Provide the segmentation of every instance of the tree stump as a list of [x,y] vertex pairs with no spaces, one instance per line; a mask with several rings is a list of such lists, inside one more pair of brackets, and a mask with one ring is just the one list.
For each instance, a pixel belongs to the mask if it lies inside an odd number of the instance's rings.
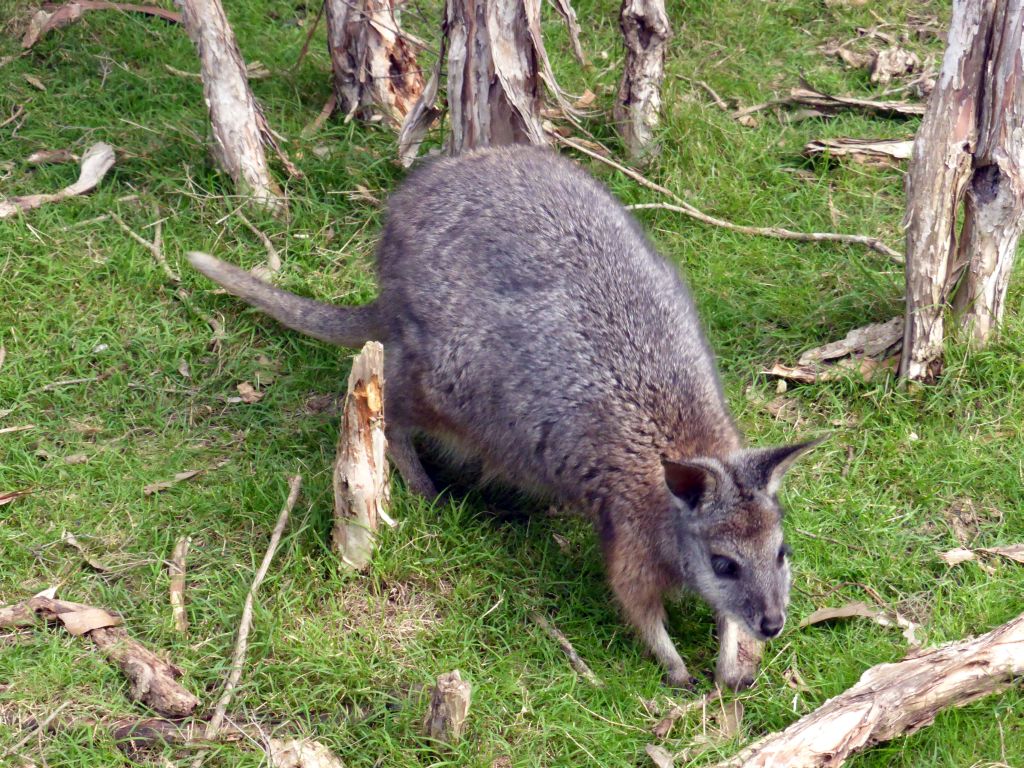
[[389,470],[385,454],[383,348],[379,342],[368,342],[353,362],[348,384],[348,392],[344,406],[333,473],[334,505],[334,524],[332,535],[334,549],[346,565],[355,570],[367,568],[371,558],[380,521],[392,523],[386,512],[390,502]]
[[539,13],[539,0],[448,0],[446,4],[444,30],[447,41],[448,102],[451,127],[449,153],[458,154],[473,148],[520,143],[547,144],[540,116],[541,98],[538,56],[530,30],[529,4]]
[[276,212],[283,212],[285,205],[281,190],[271,176],[265,154],[262,135],[265,121],[249,87],[244,63],[220,0],[175,0],[182,10],[183,23],[189,36],[196,45],[200,61],[204,95],[210,116],[213,135],[212,153],[220,167],[230,175],[240,194]]
[[326,0],[327,34],[328,48],[331,59],[338,107],[348,117],[355,115],[368,120],[376,109],[394,126],[400,126],[423,92],[424,80],[417,61],[413,43],[401,31],[394,12],[394,0]]
[[671,30],[663,0],[623,0],[620,15],[620,27],[624,37],[626,49],[625,63],[614,113],[621,134],[631,155],[637,158],[653,151],[652,141],[659,122],[661,103],[661,88],[664,76],[664,62]]

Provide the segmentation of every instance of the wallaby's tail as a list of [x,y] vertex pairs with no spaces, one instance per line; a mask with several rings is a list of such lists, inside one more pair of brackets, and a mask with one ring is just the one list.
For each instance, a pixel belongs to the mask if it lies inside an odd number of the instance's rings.
[[347,308],[339,307],[298,296],[266,283],[243,269],[201,252],[189,252],[186,257],[196,269],[235,295],[274,318],[287,327],[318,339],[344,347],[357,348],[369,340],[385,341],[382,326],[378,321],[376,304]]

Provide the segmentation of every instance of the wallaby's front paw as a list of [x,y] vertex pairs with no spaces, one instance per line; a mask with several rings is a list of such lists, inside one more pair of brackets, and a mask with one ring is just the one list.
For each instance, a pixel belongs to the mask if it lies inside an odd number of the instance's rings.
[[665,684],[670,687],[695,692],[698,680],[690,674],[687,668],[683,666],[684,667],[671,669],[666,672],[663,678]]

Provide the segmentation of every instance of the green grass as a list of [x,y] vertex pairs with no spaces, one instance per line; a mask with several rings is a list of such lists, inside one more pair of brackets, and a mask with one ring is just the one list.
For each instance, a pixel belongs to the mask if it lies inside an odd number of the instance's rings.
[[[288,333],[186,270],[184,250],[202,248],[248,266],[264,259],[261,244],[238,222],[230,185],[213,171],[201,140],[208,128],[199,84],[164,67],[196,71],[193,49],[181,30],[154,19],[96,11],[0,69],[0,121],[20,103],[25,116],[0,130],[0,169],[4,196],[58,189],[77,176],[73,165],[30,169],[23,159],[39,148],[83,149],[101,139],[118,148],[118,163],[95,193],[0,223],[0,341],[8,352],[0,383],[0,428],[32,424],[32,430],[0,434],[0,491],[31,491],[0,510],[0,605],[58,584],[64,598],[118,609],[132,633],[181,665],[184,683],[210,707],[219,693],[244,598],[294,471],[305,475],[304,491],[257,603],[248,662],[231,716],[317,737],[353,766],[488,765],[505,756],[516,766],[641,765],[654,721],[641,700],[675,698],[610,603],[593,534],[579,519],[555,518],[500,522],[476,502],[427,504],[410,497],[396,480],[393,513],[402,525],[384,534],[369,575],[347,576],[328,548],[336,411],[320,407],[345,387],[349,354]],[[796,572],[791,622],[745,701],[744,738],[703,752],[695,764],[709,764],[847,688],[870,665],[903,657],[901,634],[863,621],[795,630],[813,608],[866,597],[867,587],[920,623],[929,644],[991,629],[1023,610],[1024,568],[1001,562],[990,575],[973,562],[947,570],[935,553],[957,545],[945,513],[954,502],[974,502],[979,546],[1023,541],[1024,320],[1019,269],[1000,340],[981,353],[950,344],[946,374],[936,386],[907,392],[887,378],[791,388],[782,412],[761,368],[901,310],[902,274],[883,257],[863,249],[747,238],[663,212],[643,211],[642,222],[690,280],[720,360],[729,401],[752,441],[759,444],[832,430],[832,439],[790,475],[785,493]],[[901,170],[805,162],[799,150],[811,138],[910,136],[915,124],[849,115],[790,123],[761,112],[756,128],[742,127],[713,105],[694,80],[746,105],[764,100],[806,78],[823,88],[870,95],[881,90],[816,49],[880,18],[897,24],[926,11],[945,17],[945,4],[882,0],[860,7],[827,7],[817,0],[763,3],[692,1],[669,8],[675,28],[664,92],[663,151],[645,172],[710,212],[742,223],[875,233],[898,245],[903,204]],[[287,183],[292,215],[286,222],[249,214],[283,253],[283,286],[338,303],[364,303],[375,293],[370,262],[381,213],[374,203],[350,194],[359,184],[383,198],[401,179],[390,130],[334,120],[308,141],[298,136],[329,96],[329,68],[320,32],[307,60],[290,72],[315,6],[272,0],[227,3],[244,54],[274,71],[253,87],[306,179]],[[112,720],[146,714],[128,698],[124,678],[83,641],[52,630],[0,633],[0,751],[21,737],[20,722],[65,702],[76,723],[30,741],[23,752],[37,765],[92,767],[130,764],[109,735]],[[962,766],[1024,762],[1024,698],[1019,688],[940,716],[933,726],[853,758],[851,766]],[[615,2],[579,0],[590,70],[573,62],[558,17],[545,7],[545,31],[558,74],[571,91],[595,90],[602,113],[588,127],[619,151],[608,120],[621,58]],[[474,683],[468,737],[453,751],[435,751],[420,735],[426,683],[455,667]],[[716,653],[708,608],[695,599],[671,610],[672,634],[695,672],[709,672]],[[164,561],[179,536],[192,535],[187,597],[191,626],[187,639],[172,630]],[[163,217],[166,254],[183,279],[181,298],[148,254],[110,220],[92,221],[114,210],[144,236]],[[598,691],[577,679],[557,647],[527,617],[532,609],[548,613],[608,686]],[[218,746],[207,766],[258,766],[264,757],[244,743]],[[596,164],[591,169],[628,202],[656,201],[654,194]],[[228,464],[148,498],[142,488],[182,470],[212,467],[223,457]],[[115,571],[97,574],[59,541],[64,529]],[[437,7],[405,14],[416,34],[436,41]],[[675,752],[691,747],[702,726],[693,714],[665,742]],[[226,401],[242,381],[262,382],[266,397],[251,406]],[[12,35],[21,31],[28,6],[7,0],[0,19]],[[191,752],[170,747],[149,757],[186,766]],[[215,349],[205,314],[221,318],[227,337]],[[787,669],[797,669],[809,688],[797,694],[783,680]],[[909,44],[934,61],[942,45],[934,40]],[[20,51],[13,35],[0,43],[0,58]]]

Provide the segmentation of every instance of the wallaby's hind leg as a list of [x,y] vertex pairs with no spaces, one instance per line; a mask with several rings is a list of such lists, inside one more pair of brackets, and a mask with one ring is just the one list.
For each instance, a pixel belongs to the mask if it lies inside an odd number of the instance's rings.
[[738,623],[727,617],[719,617],[717,621],[719,648],[715,678],[719,684],[733,690],[742,690],[750,687],[756,678],[764,645],[751,635]]
[[425,470],[413,443],[411,431],[402,427],[389,425],[386,427],[388,446],[388,455],[408,488],[415,493],[427,499],[432,500],[438,496],[438,492]]
[[646,546],[646,544],[629,535],[628,530],[619,530],[611,541],[605,543],[605,553],[610,583],[627,617],[636,628],[645,645],[666,670],[665,682],[672,687],[692,689],[697,681],[693,678],[671,639],[665,626],[666,616],[663,601],[663,587],[658,582],[656,573],[638,563],[638,559],[628,554]]

